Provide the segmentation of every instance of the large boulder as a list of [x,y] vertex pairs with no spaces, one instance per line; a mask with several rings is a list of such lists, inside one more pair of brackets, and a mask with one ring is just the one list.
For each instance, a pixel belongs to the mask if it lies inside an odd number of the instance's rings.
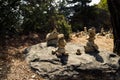
[[[42,77],[46,80],[120,80],[120,57],[117,55],[113,53],[104,51],[100,51],[99,53],[84,53],[84,47],[82,45],[70,43],[67,43],[66,48],[66,52],[70,54],[69,55],[67,58],[67,64],[65,65],[64,66],[61,62],[61,58],[59,58],[55,55],[52,55],[51,51],[57,49],[53,47],[48,47],[47,48],[46,43],[39,43],[41,44],[34,45],[30,47],[25,50],[26,56],[26,60],[31,68],[33,70]],[[80,55],[76,55],[77,48],[78,50],[79,48],[82,54]]]

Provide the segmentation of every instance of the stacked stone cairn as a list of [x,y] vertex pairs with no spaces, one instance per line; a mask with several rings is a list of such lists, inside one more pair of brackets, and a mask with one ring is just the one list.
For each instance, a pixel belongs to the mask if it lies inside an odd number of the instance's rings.
[[84,33],[87,38],[88,30],[87,32],[87,27],[84,27]]
[[60,59],[63,64],[67,64],[68,54],[67,52],[66,54],[65,48],[66,44],[66,40],[64,38],[64,34],[59,34],[58,37],[58,46],[57,50],[53,51],[52,50],[52,54],[57,56],[59,59],[60,57]]
[[87,42],[86,46],[84,46],[85,51],[86,53],[95,52],[100,52],[98,50],[98,46],[94,43],[96,32],[95,28],[93,27],[89,29],[88,32],[89,38],[87,38],[88,42]]
[[47,44],[47,46],[53,46],[57,47],[58,36],[59,34],[57,31],[56,27],[52,32],[47,34],[46,38]]
[[101,36],[105,36],[105,32],[103,27],[102,26],[100,34]]
[[88,31],[87,32],[87,27],[84,27],[84,31],[78,32],[76,33],[76,37],[79,37],[77,38],[85,36],[87,37]]
[[106,35],[105,34],[106,39],[113,39],[113,33],[111,28]]

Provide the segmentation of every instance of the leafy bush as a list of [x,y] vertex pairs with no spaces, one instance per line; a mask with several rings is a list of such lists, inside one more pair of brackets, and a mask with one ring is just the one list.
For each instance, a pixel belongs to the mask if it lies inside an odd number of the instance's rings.
[[64,37],[68,39],[71,32],[72,32],[71,25],[68,25],[70,24],[66,21],[64,16],[62,15],[57,15],[57,22],[55,23],[57,23],[56,27],[57,27],[59,32],[64,34],[66,36]]

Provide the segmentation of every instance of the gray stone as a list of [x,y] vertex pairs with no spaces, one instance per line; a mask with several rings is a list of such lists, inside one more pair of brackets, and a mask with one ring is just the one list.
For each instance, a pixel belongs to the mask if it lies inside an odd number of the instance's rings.
[[91,53],[96,52],[100,52],[98,50],[98,46],[96,45],[94,41],[95,39],[96,31],[94,27],[93,27],[88,30],[89,38],[87,39],[88,41],[86,45],[87,46],[84,46],[86,54],[87,53],[90,53],[93,52]]
[[[42,43],[40,44],[34,45],[26,49],[26,60],[29,64],[32,70],[33,70],[42,77],[46,80],[120,80],[120,57],[117,55],[113,53],[109,52],[101,51],[98,53],[87,53],[87,55],[84,51],[84,47],[81,45],[71,43],[67,43],[66,47],[66,52],[70,54],[69,55],[66,60],[67,60],[67,64],[65,65],[64,66],[61,62],[61,58],[62,59],[67,57],[58,58],[56,55],[52,55],[51,51],[57,49],[53,47],[46,47],[46,43]],[[82,54],[80,55],[76,55],[76,52],[79,48]]]
[[56,28],[54,28],[54,29],[50,34],[49,32],[46,36],[47,46],[57,46],[58,37],[59,33],[58,33]]

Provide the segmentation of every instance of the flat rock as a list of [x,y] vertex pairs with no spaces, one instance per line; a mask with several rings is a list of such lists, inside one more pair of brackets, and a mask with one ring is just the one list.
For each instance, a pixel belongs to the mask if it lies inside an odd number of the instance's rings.
[[[82,45],[70,43],[67,43],[66,48],[66,52],[69,53],[69,56],[65,58],[67,58],[67,64],[63,65],[61,61],[61,58],[59,58],[55,55],[53,55],[51,54],[52,50],[56,50],[57,48],[52,47],[48,47],[47,48],[46,43],[39,43],[41,44],[34,45],[30,47],[25,50],[26,56],[26,60],[29,64],[29,65],[33,71],[38,74],[46,80],[120,80],[120,57],[117,55],[111,52],[101,51],[98,53],[85,53],[84,51],[84,47]],[[79,48],[82,54],[80,55],[76,55],[77,48],[78,50]]]

